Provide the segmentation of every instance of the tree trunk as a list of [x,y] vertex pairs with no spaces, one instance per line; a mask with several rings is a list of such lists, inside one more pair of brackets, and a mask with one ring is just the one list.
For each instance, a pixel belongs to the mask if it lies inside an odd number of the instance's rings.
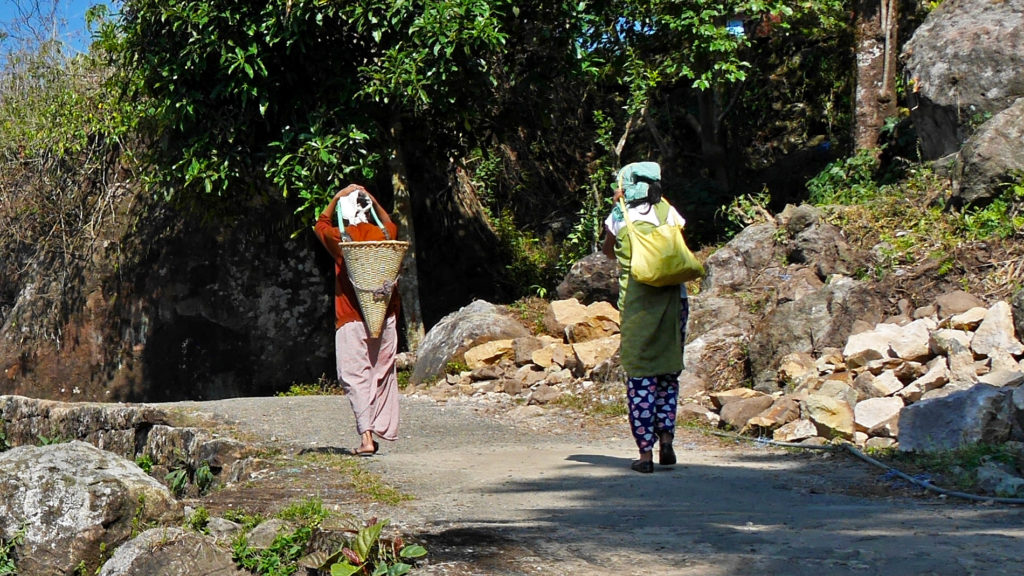
[[854,126],[854,145],[857,150],[879,147],[881,130],[887,118],[897,114],[897,104],[895,92],[895,81],[898,4],[897,0],[858,0],[856,7],[856,59],[857,63],[855,97]]
[[401,144],[402,140],[402,129],[400,121],[396,120],[391,127],[391,152],[389,161],[394,195],[394,210],[393,219],[398,225],[398,239],[409,242],[409,247],[399,284],[399,291],[402,302],[403,317],[405,322],[407,347],[411,351],[416,351],[425,334],[422,318],[417,267],[415,233],[412,211],[412,205]]
[[728,190],[730,186],[730,179],[726,161],[726,151],[721,136],[720,100],[714,90],[709,89],[699,91],[697,96],[698,102],[698,118],[692,120],[691,124],[697,129],[700,139],[702,160],[707,168],[708,176],[714,180],[723,190]]

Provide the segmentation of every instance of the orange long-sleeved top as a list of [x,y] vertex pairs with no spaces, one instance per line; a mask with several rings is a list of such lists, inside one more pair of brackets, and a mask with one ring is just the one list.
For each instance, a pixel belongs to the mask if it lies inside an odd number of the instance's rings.
[[[334,304],[336,320],[335,325],[336,329],[347,323],[355,321],[363,321],[353,285],[349,279],[343,255],[340,247],[341,237],[340,229],[332,221],[326,210],[318,219],[315,226],[315,233],[335,261],[335,292]],[[386,240],[381,229],[375,225],[366,223],[347,226],[346,231],[352,241],[365,241]],[[387,316],[397,315],[400,305],[397,291],[392,297],[388,307]],[[385,225],[392,239],[397,237],[397,227],[393,222]]]

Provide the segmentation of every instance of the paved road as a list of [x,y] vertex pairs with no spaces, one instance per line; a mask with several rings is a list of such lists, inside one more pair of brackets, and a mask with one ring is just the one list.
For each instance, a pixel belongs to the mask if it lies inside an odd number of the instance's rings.
[[[878,470],[846,456],[781,450],[723,441],[694,432],[681,431],[676,441],[680,464],[642,476],[627,468],[635,450],[624,426],[585,431],[566,417],[530,417],[532,408],[502,407],[497,418],[482,413],[483,404],[438,405],[431,400],[405,397],[402,408],[402,439],[383,445],[380,455],[364,460],[367,467],[417,499],[387,512],[396,516],[396,524],[427,541],[434,561],[420,573],[462,575],[606,574],[729,575],[1024,575],[1024,508],[982,505],[886,491]],[[344,397],[250,398],[176,405],[236,420],[243,430],[299,448],[350,447],[358,442]]]

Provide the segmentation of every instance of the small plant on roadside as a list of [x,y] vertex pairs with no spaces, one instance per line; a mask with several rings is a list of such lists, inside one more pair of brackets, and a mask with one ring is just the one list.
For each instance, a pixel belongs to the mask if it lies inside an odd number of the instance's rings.
[[396,376],[397,384],[400,390],[408,388],[411,383],[411,379],[412,371],[409,369],[396,370]]
[[136,465],[140,467],[146,474],[150,474],[153,468],[154,463],[150,455],[144,454],[135,458]]
[[201,506],[197,508],[186,518],[185,523],[186,527],[191,529],[196,532],[202,534],[208,534],[209,530],[208,526],[210,518],[208,510],[205,507]]
[[466,372],[470,370],[468,365],[464,362],[458,361],[453,361],[446,362],[445,369],[445,374],[453,375],[457,375],[463,372]]
[[413,499],[411,495],[403,492],[384,482],[380,476],[363,468],[358,459],[344,458],[341,464],[342,469],[348,474],[353,488],[356,492],[365,495],[377,502],[393,505]]
[[817,175],[807,182],[810,202],[819,205],[835,204],[846,205],[858,204],[877,195],[879,186],[875,179],[875,175],[879,168],[878,151],[869,149],[859,151],[853,156],[833,162]]
[[725,236],[730,239],[748,226],[758,223],[771,222],[773,218],[768,208],[771,198],[767,189],[763,189],[759,194],[749,194],[736,197],[727,205],[720,208],[718,212],[727,222]]
[[299,570],[298,561],[304,554],[313,532],[330,514],[319,498],[311,497],[285,507],[276,516],[281,519],[300,525],[290,533],[279,533],[267,549],[256,549],[251,547],[245,534],[265,520],[262,516],[229,509],[222,515],[227,519],[243,525],[243,531],[232,543],[233,557],[236,564],[255,574],[267,576],[289,576]]
[[624,399],[617,398],[610,401],[604,401],[599,398],[593,398],[588,396],[573,394],[564,394],[555,400],[555,404],[571,410],[579,412],[589,416],[602,417],[619,417],[625,415],[628,411]]
[[277,393],[276,395],[280,397],[311,396],[334,395],[342,395],[343,391],[336,381],[327,378],[326,375],[322,375],[316,382],[310,383],[302,383],[292,384],[287,391]]
[[421,545],[407,545],[400,536],[389,538],[382,537],[382,531],[389,521],[385,519],[378,522],[375,518],[366,522],[364,526],[347,529],[354,535],[346,540],[336,557],[339,561],[330,565],[330,576],[376,575],[385,576],[400,576],[409,572],[413,566],[410,562],[427,555],[427,550]]
[[152,526],[148,524],[144,521],[146,505],[146,498],[145,494],[140,494],[137,499],[137,505],[131,521],[131,526],[130,537],[133,538]]
[[208,462],[203,461],[197,469],[194,475],[194,480],[201,493],[205,493],[213,484],[215,478]]
[[175,496],[179,496],[183,494],[188,484],[188,472],[186,468],[182,467],[178,468],[175,468],[165,475],[164,479],[168,484],[169,488]]
[[542,297],[538,296],[532,296],[519,299],[508,305],[508,309],[516,313],[521,323],[530,329],[536,335],[548,333],[545,323],[545,317],[550,306],[549,302]]
[[48,437],[41,434],[37,436],[40,446],[54,445],[68,442],[68,440],[56,434]]
[[262,515],[249,513],[240,510],[228,509],[221,515],[225,519],[235,523],[241,525],[244,531],[246,532],[262,523],[265,519]]
[[296,573],[299,567],[298,560],[303,554],[312,534],[312,529],[308,526],[301,526],[290,533],[279,533],[268,548],[262,549],[256,549],[251,547],[246,536],[241,533],[232,543],[233,558],[236,564],[254,574],[265,576],[290,576]]
[[963,490],[974,490],[976,482],[976,471],[990,461],[1006,464],[1015,464],[1017,456],[1013,450],[1006,445],[976,444],[952,450],[925,452],[902,452],[895,449],[872,454],[881,461],[893,463],[911,474],[924,473],[946,479],[957,488]]
[[290,505],[279,512],[276,517],[284,520],[306,524],[312,526],[317,526],[330,516],[330,511],[325,507],[322,499],[317,497],[310,497],[299,502]]
[[0,452],[8,451],[11,447],[8,441],[6,433],[2,425],[2,422],[0,422]]
[[961,215],[957,231],[969,239],[982,240],[992,237],[996,237],[1005,239],[1021,235],[1024,231],[1024,215],[1021,208],[1024,203],[1024,174],[1019,174],[1015,182],[1004,187],[1000,193],[985,206],[967,208]]

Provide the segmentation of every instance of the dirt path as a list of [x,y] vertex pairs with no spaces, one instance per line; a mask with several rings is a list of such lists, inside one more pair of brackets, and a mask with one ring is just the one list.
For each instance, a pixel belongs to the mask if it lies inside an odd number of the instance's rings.
[[[718,575],[747,574],[770,575],[1024,575],[1024,508],[983,505],[919,496],[900,488],[889,491],[878,470],[851,458],[814,452],[795,452],[724,441],[695,432],[680,431],[676,444],[680,464],[645,476],[627,468],[635,450],[624,426],[583,431],[566,416],[523,418],[526,409],[500,408],[498,418],[483,413],[483,404],[438,405],[428,399],[403,398],[401,441],[384,444],[378,456],[360,460],[371,470],[416,499],[395,507],[371,505],[364,513],[392,518],[398,528],[429,547],[431,561],[419,574],[483,575],[616,574]],[[239,429],[299,451],[349,448],[357,441],[344,397],[249,398],[175,405],[237,422]]]

